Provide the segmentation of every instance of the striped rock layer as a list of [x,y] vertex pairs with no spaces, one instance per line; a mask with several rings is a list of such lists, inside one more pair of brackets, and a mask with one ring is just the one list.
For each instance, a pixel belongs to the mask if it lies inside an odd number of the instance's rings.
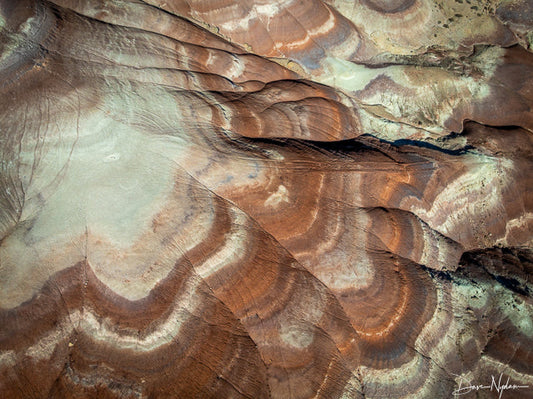
[[[86,0],[0,0],[0,398],[444,398],[459,393],[482,397],[533,397],[533,53],[533,6],[526,0],[354,0],[276,0]],[[492,386],[467,393],[468,385]]]

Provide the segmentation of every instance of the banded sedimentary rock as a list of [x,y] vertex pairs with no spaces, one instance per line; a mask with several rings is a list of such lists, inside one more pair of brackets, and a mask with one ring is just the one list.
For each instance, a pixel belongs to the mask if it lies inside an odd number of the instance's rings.
[[85,397],[104,398],[304,398],[475,397],[533,397],[533,174],[533,71],[531,3],[524,1],[256,1],[20,0],[0,0],[0,396],[7,398]]

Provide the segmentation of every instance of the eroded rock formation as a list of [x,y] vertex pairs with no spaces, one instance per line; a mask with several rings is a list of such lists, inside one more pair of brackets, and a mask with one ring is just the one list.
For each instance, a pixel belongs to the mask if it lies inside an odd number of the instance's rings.
[[[5,398],[237,398],[428,398],[451,397],[466,385],[490,385],[492,376],[511,385],[501,396],[533,398],[533,136],[533,5],[526,0],[390,0],[321,1],[153,0],[0,0],[0,397]],[[496,385],[476,391],[482,397],[499,397]]]

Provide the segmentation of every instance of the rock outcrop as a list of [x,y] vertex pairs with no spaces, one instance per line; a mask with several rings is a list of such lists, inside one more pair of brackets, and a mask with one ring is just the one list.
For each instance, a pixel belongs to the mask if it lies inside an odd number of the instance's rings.
[[354,0],[263,1],[255,0],[52,0],[0,0],[0,397],[5,398],[401,398],[475,397],[533,397],[533,5],[526,0]]

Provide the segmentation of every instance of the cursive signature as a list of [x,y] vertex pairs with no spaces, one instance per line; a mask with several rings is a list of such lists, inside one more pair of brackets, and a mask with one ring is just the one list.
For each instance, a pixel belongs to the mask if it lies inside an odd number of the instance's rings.
[[459,385],[457,389],[451,393],[456,396],[464,395],[474,391],[485,390],[487,389],[491,391],[495,390],[498,394],[498,398],[501,399],[503,392],[507,390],[513,390],[529,388],[529,385],[517,385],[509,383],[511,377],[507,377],[507,381],[503,384],[502,383],[503,373],[501,373],[497,381],[493,374],[491,377],[491,381],[490,385],[486,385],[482,384],[477,385],[471,384],[463,386],[463,381],[464,377],[459,377]]

